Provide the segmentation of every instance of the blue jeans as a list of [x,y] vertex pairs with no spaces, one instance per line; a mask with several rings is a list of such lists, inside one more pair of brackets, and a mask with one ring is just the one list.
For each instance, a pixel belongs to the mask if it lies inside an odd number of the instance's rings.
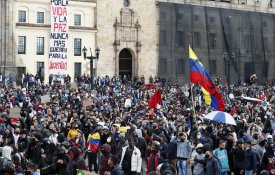
[[228,171],[221,171],[220,175],[228,175]]
[[252,175],[253,174],[253,170],[249,170],[251,171],[245,171],[245,175]]
[[179,160],[177,161],[178,175],[188,175],[187,167],[186,160]]

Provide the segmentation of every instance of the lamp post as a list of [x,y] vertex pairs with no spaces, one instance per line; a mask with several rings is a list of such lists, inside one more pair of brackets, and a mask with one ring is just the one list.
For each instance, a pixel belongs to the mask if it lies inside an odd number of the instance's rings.
[[93,76],[94,78],[93,71],[93,61],[94,59],[98,60],[100,52],[100,48],[99,50],[98,46],[95,50],[95,52],[96,56],[94,56],[93,57],[92,52],[90,48],[91,56],[87,56],[87,50],[85,46],[84,47],[83,49],[82,49],[84,57],[84,60],[89,59],[90,61],[90,82],[91,90],[93,90]]

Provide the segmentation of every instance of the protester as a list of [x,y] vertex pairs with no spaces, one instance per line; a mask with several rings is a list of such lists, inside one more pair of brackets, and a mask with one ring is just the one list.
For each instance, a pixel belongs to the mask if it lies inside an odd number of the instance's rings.
[[258,156],[255,150],[254,151],[251,147],[252,138],[249,137],[251,136],[246,136],[244,139],[244,143],[245,155],[243,169],[241,172],[241,174],[244,173],[246,175],[256,175],[257,169],[257,156]]
[[229,161],[227,151],[225,149],[225,141],[221,140],[219,144],[219,148],[218,148],[213,151],[213,155],[215,155],[218,159],[221,164],[221,175],[227,175],[229,170]]
[[207,151],[205,155],[206,161],[206,175],[220,175],[222,171],[221,163],[220,163],[218,159],[214,156],[212,151]]
[[177,143],[177,166],[179,175],[188,175],[187,162],[187,161],[191,156],[192,150],[190,142],[187,139],[187,134],[183,132],[180,132],[178,135],[178,137],[176,137],[170,141],[173,142]]
[[[271,82],[259,86],[257,77],[253,75],[250,84],[243,83],[239,85],[224,86],[220,77],[215,82],[225,102],[225,111],[231,114],[236,122],[236,126],[206,120],[204,116],[214,110],[209,106],[205,104],[200,86],[188,84],[181,85],[174,83],[167,82],[161,77],[150,78],[151,84],[145,84],[144,77],[135,77],[131,78],[127,76],[117,77],[94,77],[94,90],[90,89],[90,77],[86,75],[76,77],[77,84],[70,84],[70,77],[51,75],[48,79],[52,82],[46,85],[43,81],[43,77],[39,73],[36,75],[24,74],[22,84],[15,87],[11,83],[7,86],[0,87],[0,143],[2,154],[0,161],[4,160],[6,169],[0,168],[0,174],[15,173],[48,174],[75,174],[79,171],[89,171],[102,174],[120,175],[125,174],[145,174],[145,169],[150,174],[177,174],[186,175],[191,173],[197,175],[215,175],[219,173],[228,174],[232,172],[236,175],[248,173],[275,173],[274,161],[275,111],[275,91],[274,86]],[[150,109],[149,105],[152,97],[156,90],[159,94],[159,101]],[[250,97],[249,101],[243,97]]]
[[137,174],[141,172],[141,166],[142,162],[140,150],[136,147],[135,147],[134,143],[134,139],[129,137],[128,142],[129,145],[122,148],[122,152],[120,157],[121,157],[119,166],[120,165],[121,165],[125,175],[133,175]]

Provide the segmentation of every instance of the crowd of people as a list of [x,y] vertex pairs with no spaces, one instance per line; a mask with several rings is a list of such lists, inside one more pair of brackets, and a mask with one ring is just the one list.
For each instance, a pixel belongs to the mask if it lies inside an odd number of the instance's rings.
[[[135,175],[139,174],[162,175],[229,175],[233,174],[256,175],[268,175],[275,174],[275,149],[274,144],[275,130],[275,86],[271,82],[259,87],[256,82],[249,84],[244,83],[238,86],[224,86],[219,83],[220,79],[215,81],[225,101],[225,111],[233,116],[237,124],[236,126],[204,120],[204,116],[214,110],[209,106],[205,105],[203,95],[199,86],[187,84],[182,86],[166,82],[163,78],[150,78],[150,84],[145,84],[145,78],[110,77],[99,77],[94,79],[94,87],[91,91],[87,77],[77,77],[77,86],[72,88],[70,84],[63,85],[62,81],[51,81],[51,84],[23,82],[22,86],[4,86],[0,88],[1,99],[0,104],[0,174],[9,175],[17,174],[46,175],[73,175],[87,174],[91,172],[103,175]],[[157,88],[161,89],[162,102],[154,109],[147,107],[152,95]],[[43,102],[42,98],[47,95],[51,98],[49,102]],[[18,116],[11,115],[15,109],[20,109]],[[259,99],[256,101],[246,100],[243,96]]]

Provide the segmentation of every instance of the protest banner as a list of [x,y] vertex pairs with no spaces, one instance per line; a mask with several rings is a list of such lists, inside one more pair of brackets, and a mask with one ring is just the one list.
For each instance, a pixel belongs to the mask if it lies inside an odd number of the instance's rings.
[[41,101],[42,103],[46,103],[50,102],[51,99],[49,95],[43,95],[45,96],[41,96]]
[[51,0],[51,31],[50,38],[49,59],[49,74],[58,75],[63,75],[67,74],[67,60],[68,38],[68,13],[69,15],[67,4],[68,6],[68,0]]

